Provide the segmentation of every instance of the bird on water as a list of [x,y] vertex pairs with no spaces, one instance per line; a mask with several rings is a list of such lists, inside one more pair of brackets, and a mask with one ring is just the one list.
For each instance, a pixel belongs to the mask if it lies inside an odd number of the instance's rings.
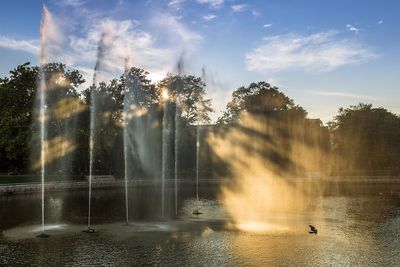
[[312,225],[309,225],[310,229],[309,233],[311,234],[315,234],[316,235],[318,231],[316,227]]

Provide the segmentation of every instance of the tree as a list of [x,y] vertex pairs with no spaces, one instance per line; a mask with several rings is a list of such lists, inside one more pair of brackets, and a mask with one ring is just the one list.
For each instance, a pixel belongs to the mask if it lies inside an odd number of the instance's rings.
[[[298,105],[276,87],[272,86],[268,83],[262,81],[255,83],[251,83],[248,87],[243,86],[232,92],[232,100],[228,102],[226,110],[217,122],[222,130],[221,139],[231,139],[234,149],[240,156],[248,154],[260,160],[268,169],[278,173],[283,173],[287,172],[300,173],[314,171],[319,171],[323,168],[320,155],[327,156],[329,144],[329,137],[327,130],[320,120],[308,119],[306,110]],[[313,159],[312,163],[306,159]]]
[[0,80],[0,162],[1,168],[17,169],[20,171],[27,165],[29,156],[32,120],[33,105],[36,92],[36,84],[38,72],[38,68],[30,66],[29,61],[27,63],[20,65],[10,72],[10,77],[1,79]]
[[144,107],[149,108],[156,104],[158,100],[158,98],[155,85],[151,81],[148,77],[148,72],[142,69],[135,67],[133,67],[123,73],[125,74],[120,77],[120,82],[124,89],[122,95],[122,99],[126,93],[128,96],[128,103],[134,103],[140,107]]
[[400,120],[399,116],[392,113],[383,108],[373,108],[371,104],[361,104],[347,108],[340,108],[339,113],[329,124],[330,129],[333,136],[333,142],[334,150],[337,160],[337,167],[342,171],[368,173],[385,170],[395,172],[400,163]]
[[[78,87],[85,81],[79,71],[67,68],[65,64],[57,62],[52,62],[44,65],[39,69],[37,81],[38,88],[43,88],[44,92],[43,96],[45,116],[45,124],[44,139],[47,144],[45,152],[45,168],[47,174],[60,174],[64,176],[72,173],[74,164],[71,164],[79,154],[79,143],[81,140],[76,132],[78,122],[82,118],[81,115],[85,109],[85,105],[79,97]],[[39,160],[41,148],[40,145],[40,119],[41,101],[40,90],[37,94],[34,109],[34,120],[31,151],[32,157],[32,171],[38,171],[41,165]]]
[[216,123],[221,124],[229,124],[238,119],[241,112],[246,112],[254,114],[264,113],[267,116],[276,115],[284,112],[291,111],[292,114],[302,118],[305,118],[307,114],[303,108],[294,104],[294,101],[278,90],[278,88],[263,81],[252,83],[247,87],[242,86],[232,93],[232,100],[227,105],[226,110]]
[[39,73],[39,79],[41,79],[41,75],[44,75],[47,90],[49,91],[52,89],[60,89],[57,91],[65,96],[69,96],[78,97],[79,93],[77,92],[77,88],[85,81],[81,75],[78,70],[71,70],[67,68],[65,64],[57,62],[49,63],[44,65]]
[[211,99],[206,99],[205,84],[201,79],[202,78],[189,75],[169,75],[157,84],[158,103],[162,103],[164,97],[168,94],[169,101],[178,106],[180,114],[185,121],[190,124],[203,123],[209,123],[210,121],[209,113],[213,111],[211,104]]

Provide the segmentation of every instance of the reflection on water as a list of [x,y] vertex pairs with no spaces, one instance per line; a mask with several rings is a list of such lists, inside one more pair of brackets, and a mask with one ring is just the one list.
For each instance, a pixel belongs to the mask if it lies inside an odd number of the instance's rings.
[[[156,217],[159,213],[158,204],[149,190],[143,194],[132,195],[132,222],[129,226],[124,224],[123,192],[118,190],[94,190],[94,226],[100,231],[96,234],[90,235],[80,232],[84,229],[87,196],[85,191],[49,194],[46,200],[49,217],[51,237],[45,240],[22,237],[16,238],[17,232],[22,236],[24,231],[33,230],[40,222],[40,196],[36,195],[4,196],[0,197],[0,229],[3,233],[0,237],[0,265],[66,265],[71,266],[94,265],[114,265],[121,266],[150,264],[155,265],[196,266],[234,266],[243,265],[258,266],[291,265],[299,266],[312,265],[380,266],[385,265],[394,266],[400,262],[400,200],[398,195],[388,195],[328,196],[319,198],[315,207],[301,213],[271,215],[271,225],[255,225],[251,222],[245,227],[266,228],[265,232],[240,231],[230,226],[231,220],[219,201],[202,198],[199,202],[189,196],[194,196],[193,190],[181,190],[180,217],[167,221],[161,221]],[[308,223],[314,223],[318,228],[318,235],[308,235]],[[192,215],[194,209],[200,209],[202,215]]]

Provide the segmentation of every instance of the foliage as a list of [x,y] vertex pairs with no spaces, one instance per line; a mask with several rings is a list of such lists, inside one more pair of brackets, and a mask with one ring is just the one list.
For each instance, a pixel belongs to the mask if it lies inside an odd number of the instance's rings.
[[[211,100],[206,97],[205,85],[201,78],[190,75],[168,75],[155,85],[148,77],[149,73],[142,69],[134,67],[126,70],[120,77],[94,85],[79,93],[79,87],[85,82],[78,70],[71,70],[61,63],[49,63],[41,68],[33,66],[28,62],[15,68],[8,77],[0,79],[0,170],[19,172],[29,170],[30,151],[34,150],[38,151],[39,141],[37,89],[41,82],[45,83],[46,95],[47,140],[61,138],[75,143],[75,151],[61,157],[70,157],[71,166],[65,166],[55,163],[54,170],[67,169],[76,173],[86,173],[88,169],[88,148],[90,117],[89,108],[92,95],[96,105],[96,162],[98,170],[116,171],[118,158],[122,152],[122,127],[124,106],[129,105],[129,111],[135,112],[134,108],[139,108],[128,124],[135,152],[135,171],[141,170],[149,159],[154,161],[161,153],[162,115],[166,104],[170,107],[176,107],[168,115],[171,129],[180,129],[179,157],[182,164],[180,171],[186,171],[195,167],[196,129],[189,124],[210,124]],[[296,162],[307,165],[307,160],[312,159],[317,165],[326,166],[333,149],[337,169],[345,171],[358,169],[369,170],[399,170],[400,162],[400,117],[382,108],[375,108],[368,104],[360,104],[346,108],[340,108],[338,114],[329,124],[329,132],[319,119],[308,119],[306,111],[276,87],[261,81],[247,86],[243,86],[234,91],[224,113],[216,122],[222,126],[209,126],[210,132],[217,128],[226,133],[233,129],[252,138],[261,138],[259,151],[266,159],[278,166],[299,169]],[[209,147],[205,157],[213,158],[213,148]],[[174,130],[170,135],[170,144],[173,151]],[[252,129],[250,123],[258,122],[260,127]],[[216,168],[226,165],[220,160]],[[174,112],[182,120],[174,120]],[[312,166],[316,170],[321,166]],[[245,148],[249,144],[241,144]],[[154,164],[145,168],[153,168]]]
[[382,108],[373,108],[371,104],[361,104],[347,108],[340,108],[339,113],[329,124],[333,137],[333,144],[335,153],[338,160],[337,167],[343,170],[383,170],[388,169],[395,170],[400,164],[400,117]]
[[127,103],[135,103],[141,107],[145,107],[149,108],[157,103],[158,98],[155,85],[151,81],[148,77],[149,73],[141,68],[133,67],[123,73],[125,74],[120,77],[120,83],[125,89],[121,95],[122,97],[126,94],[128,94],[128,99]]
[[157,84],[158,100],[159,104],[163,102],[163,91],[167,90],[170,99],[167,101],[170,101],[179,107],[181,115],[186,122],[190,124],[201,123],[209,123],[210,121],[209,113],[213,111],[211,107],[211,99],[206,99],[205,85],[201,78],[190,75],[169,75]]
[[[38,71],[38,67],[32,67],[28,62],[10,71],[10,77],[6,78],[0,79],[0,160],[7,162],[17,169],[23,168],[29,155],[29,146],[31,134],[32,111],[36,89],[36,83]],[[22,158],[26,160],[17,160]]]
[[283,93],[279,91],[277,87],[271,86],[269,83],[262,81],[256,83],[252,83],[247,87],[242,86],[232,93],[232,100],[227,105],[226,110],[216,123],[221,124],[230,124],[239,118],[240,112],[258,113],[262,113],[268,116],[272,114],[276,114],[287,111],[293,111],[300,117],[304,118],[307,114],[305,110],[299,106],[295,105],[293,100],[288,97]]

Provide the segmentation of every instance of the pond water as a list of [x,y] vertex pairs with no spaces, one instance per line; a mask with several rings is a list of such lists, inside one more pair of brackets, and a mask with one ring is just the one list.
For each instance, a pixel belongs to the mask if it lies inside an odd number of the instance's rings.
[[[203,197],[199,204],[194,198],[193,188],[180,190],[179,216],[168,220],[160,220],[159,191],[152,188],[131,188],[130,193],[130,225],[124,224],[125,211],[123,190],[93,190],[92,223],[98,232],[93,234],[83,234],[87,220],[87,191],[55,192],[46,194],[46,214],[47,232],[51,236],[46,239],[34,238],[40,229],[41,211],[40,194],[0,196],[0,265],[44,265],[63,266],[113,265],[120,266],[145,265],[194,266],[267,266],[283,265],[306,266],[337,265],[354,266],[395,266],[400,264],[400,197],[398,189],[388,184],[385,192],[371,192],[367,194],[331,194],[318,198],[316,208],[305,212],[286,214],[271,214],[271,224],[263,231],[251,231],[257,228],[256,223],[248,225],[248,231],[237,229],[219,201],[215,197],[215,192],[207,194],[201,191]],[[315,224],[318,229],[318,235],[308,234],[308,223]],[[197,208],[203,213],[196,216],[191,213]]]

